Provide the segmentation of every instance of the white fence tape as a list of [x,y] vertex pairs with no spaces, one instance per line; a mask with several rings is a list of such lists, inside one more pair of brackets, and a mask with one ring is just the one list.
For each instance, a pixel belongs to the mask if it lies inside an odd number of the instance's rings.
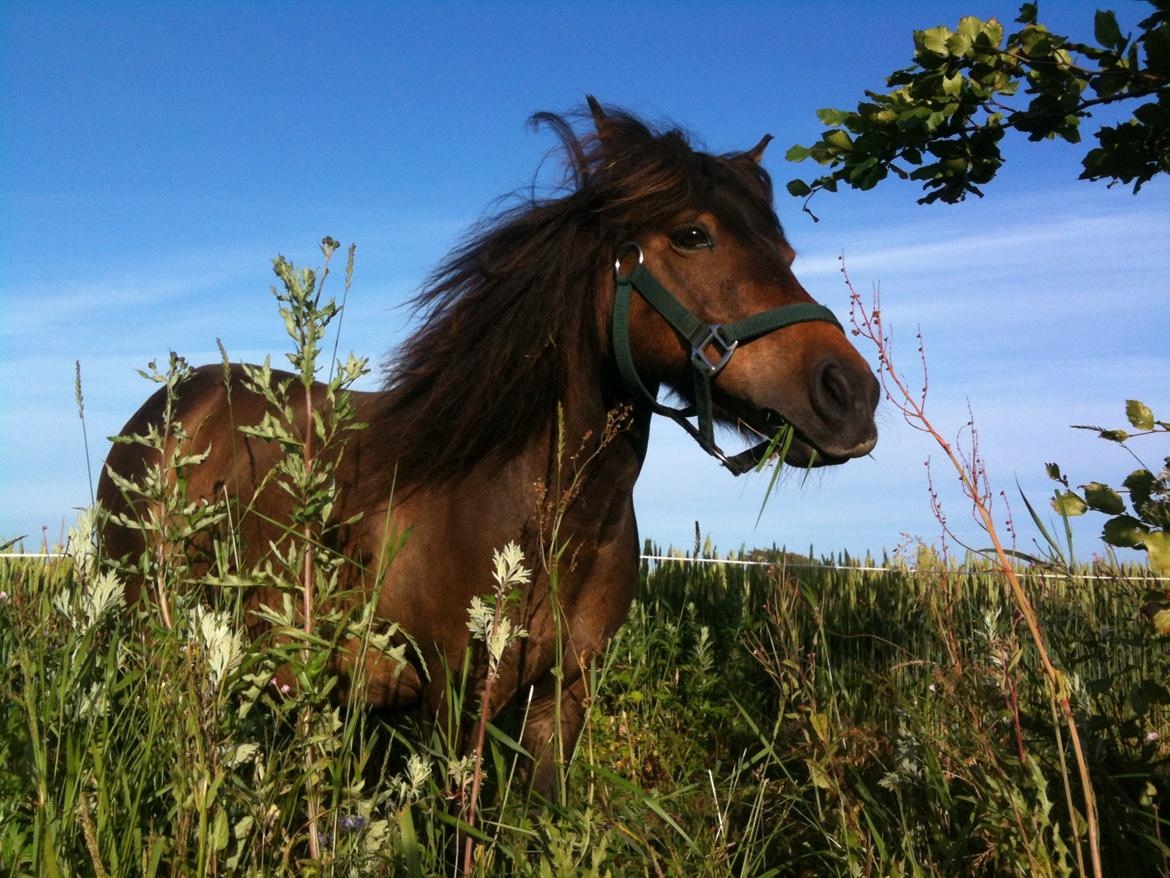
[[[889,567],[824,563],[774,561],[739,559],[727,559],[666,555],[651,555],[643,554],[638,557],[645,561],[742,566],[782,567],[800,569],[828,569],[864,572],[896,572],[908,574],[937,574],[937,570],[919,570],[912,567]],[[1136,574],[1113,575],[1049,573],[1026,569],[1018,569],[1016,574],[1042,579],[1115,580],[1119,578],[1153,582],[1170,582],[1170,577]],[[48,559],[69,557],[64,553],[19,553],[0,553],[0,559]],[[1004,574],[998,569],[980,570],[947,570],[948,574],[955,575]]]

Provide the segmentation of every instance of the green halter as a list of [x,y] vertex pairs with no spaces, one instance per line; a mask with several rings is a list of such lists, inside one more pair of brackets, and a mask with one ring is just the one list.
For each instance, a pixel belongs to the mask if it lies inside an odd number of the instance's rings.
[[[822,321],[841,326],[829,308],[813,302],[789,304],[754,314],[730,324],[706,324],[686,309],[654,276],[645,265],[643,251],[636,242],[628,242],[619,249],[615,265],[616,290],[612,322],[614,352],[621,378],[631,392],[640,393],[649,403],[653,411],[674,419],[709,453],[737,476],[755,467],[770,442],[766,441],[733,456],[726,455],[715,442],[711,384],[715,376],[727,365],[738,346],[781,328],[804,322]],[[691,346],[690,364],[694,371],[694,405],[679,409],[659,404],[657,397],[641,380],[632,357],[629,336],[629,311],[632,292],[636,290]],[[630,249],[637,252],[638,260],[633,272],[621,274],[620,260]],[[719,358],[713,362],[705,352],[711,345],[717,349]],[[697,415],[698,428],[687,419]]]

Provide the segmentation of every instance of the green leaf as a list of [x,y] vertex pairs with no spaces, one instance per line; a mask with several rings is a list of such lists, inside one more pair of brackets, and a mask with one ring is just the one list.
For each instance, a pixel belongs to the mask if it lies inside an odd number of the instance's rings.
[[1154,417],[1151,409],[1141,402],[1137,400],[1127,400],[1126,405],[1126,414],[1129,421],[1134,428],[1140,430],[1152,430],[1154,427]]
[[1019,10],[1019,14],[1015,21],[1024,24],[1032,24],[1036,23],[1038,4],[1034,2],[1022,3]]
[[1063,480],[1063,476],[1060,468],[1057,463],[1045,463],[1045,469],[1049,478],[1055,481],[1062,482]]
[[1150,566],[1161,575],[1170,575],[1170,534],[1162,531],[1156,531],[1143,535],[1141,540],[1149,557]]
[[847,152],[853,150],[853,143],[852,139],[847,132],[842,129],[835,129],[825,134],[823,138],[824,142],[838,150]]
[[1123,513],[1125,509],[1125,505],[1120,495],[1111,487],[1099,482],[1092,482],[1082,486],[1085,501],[1090,508],[1111,515],[1117,515]]
[[817,788],[828,790],[833,788],[833,784],[831,778],[824,768],[814,761],[806,758],[805,762],[809,772],[810,779]]
[[1130,493],[1130,498],[1135,510],[1140,511],[1140,507],[1148,501],[1157,483],[1153,474],[1145,468],[1132,471],[1126,478],[1122,484]]
[[951,35],[951,31],[946,26],[940,26],[915,33],[917,43],[925,50],[940,55],[948,54],[947,42]]
[[1119,515],[1107,521],[1103,528],[1102,538],[1105,543],[1113,546],[1127,548],[1135,547],[1147,537],[1147,528],[1143,523],[1129,515]]
[[221,806],[217,806],[213,822],[213,828],[211,840],[212,849],[217,852],[224,850],[228,844],[229,838],[229,833],[227,813]]
[[981,33],[989,47],[998,48],[1004,38],[1004,28],[997,18],[991,18],[984,23]]
[[1140,716],[1146,714],[1151,706],[1170,703],[1170,694],[1164,686],[1151,679],[1145,679],[1132,688],[1129,695],[1130,703],[1136,714]]
[[1075,517],[1083,514],[1088,507],[1082,498],[1072,491],[1056,492],[1051,502],[1053,509],[1063,517]]
[[831,108],[823,108],[816,111],[819,120],[826,126],[832,126],[844,124],[851,113],[847,111]]
[[[1144,45],[1148,67],[1151,72],[1164,76],[1170,75],[1170,26],[1164,25],[1147,32],[1144,37]],[[1131,47],[1131,51],[1136,51],[1136,47]],[[1138,67],[1135,63],[1130,67]]]
[[1158,634],[1163,635],[1170,634],[1170,606],[1165,608],[1157,609],[1153,612],[1152,617],[1153,626]]
[[786,186],[788,193],[796,197],[803,197],[809,195],[812,191],[808,184],[799,179],[795,179],[788,182]]
[[806,147],[797,143],[789,149],[785,155],[786,160],[793,162],[797,162],[802,161],[809,157],[811,151]]
[[1098,10],[1095,15],[1095,36],[1099,44],[1104,47],[1119,50],[1123,49],[1126,41],[1120,30],[1114,12],[1110,10]]

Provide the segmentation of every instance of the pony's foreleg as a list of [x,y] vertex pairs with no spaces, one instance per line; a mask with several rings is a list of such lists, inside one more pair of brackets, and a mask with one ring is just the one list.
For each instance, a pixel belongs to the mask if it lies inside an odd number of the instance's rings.
[[567,782],[567,767],[582,730],[586,715],[587,679],[585,674],[576,675],[562,686],[558,695],[551,673],[547,685],[534,687],[532,699],[527,708],[521,743],[533,757],[529,778],[533,790],[549,801],[558,801],[567,791],[564,787]]

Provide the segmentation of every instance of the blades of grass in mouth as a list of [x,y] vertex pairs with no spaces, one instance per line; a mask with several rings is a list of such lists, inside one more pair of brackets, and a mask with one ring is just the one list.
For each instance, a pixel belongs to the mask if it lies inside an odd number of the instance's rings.
[[[766,491],[754,527],[758,526],[771,494],[784,467],[784,461],[790,449],[794,436],[794,428],[789,424],[784,424],[773,436],[759,462],[756,467],[756,471],[760,472],[775,453],[777,462]],[[776,454],[778,448],[780,453]]]

